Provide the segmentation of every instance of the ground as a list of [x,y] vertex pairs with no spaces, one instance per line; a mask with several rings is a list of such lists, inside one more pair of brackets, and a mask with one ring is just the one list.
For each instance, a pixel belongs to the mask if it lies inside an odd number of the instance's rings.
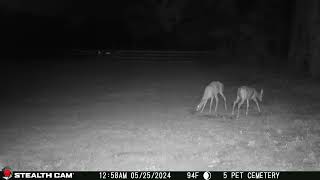
[[[301,78],[285,73],[284,70],[272,68],[259,68],[247,65],[221,64],[209,64],[190,62],[163,63],[157,62],[141,62],[136,64],[128,62],[111,62],[103,58],[87,57],[87,59],[62,63],[47,63],[35,62],[32,69],[15,65],[10,67],[12,72],[7,73],[10,83],[5,91],[7,95],[1,103],[0,150],[0,167],[9,166],[14,170],[320,170],[320,85],[308,78]],[[245,105],[242,109],[240,119],[236,120],[231,114],[232,104],[236,97],[236,89],[242,85],[249,85],[265,91],[261,105],[262,113],[258,113],[254,102],[250,103],[249,115],[245,116]],[[224,83],[228,109],[225,113],[221,97],[217,114],[208,113],[208,105],[203,113],[195,112],[196,105],[200,102],[205,86],[215,79]]]

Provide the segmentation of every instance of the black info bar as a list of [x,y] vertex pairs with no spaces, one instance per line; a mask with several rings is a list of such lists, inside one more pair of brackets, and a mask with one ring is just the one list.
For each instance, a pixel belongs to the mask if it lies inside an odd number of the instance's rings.
[[264,180],[262,179],[277,180],[307,179],[309,180],[316,179],[320,179],[320,171],[13,171],[10,173],[2,173],[2,179],[8,180],[11,179],[87,179],[94,180],[98,179],[115,180],[126,179],[131,180],[136,179],[169,180],[181,179],[190,180],[236,180],[240,179],[247,180]]

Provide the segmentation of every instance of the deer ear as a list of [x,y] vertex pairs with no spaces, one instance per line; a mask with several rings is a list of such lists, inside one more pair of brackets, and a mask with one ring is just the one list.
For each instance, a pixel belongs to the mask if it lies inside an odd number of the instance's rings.
[[263,93],[263,89],[261,89],[261,96]]

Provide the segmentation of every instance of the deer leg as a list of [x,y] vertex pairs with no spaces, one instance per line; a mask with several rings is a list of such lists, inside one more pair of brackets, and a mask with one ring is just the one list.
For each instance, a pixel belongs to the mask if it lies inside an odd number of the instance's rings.
[[258,101],[255,99],[254,100],[258,108],[258,111],[261,112]]
[[244,100],[240,100],[242,101],[238,104],[238,108],[237,119],[239,118],[239,112],[241,107],[244,102]]
[[216,104],[215,109],[215,114],[217,112],[218,102],[219,102],[218,97],[219,96],[215,95]]
[[248,115],[249,103],[249,99],[247,99],[247,104],[246,113],[246,117]]
[[232,111],[232,115],[234,115],[234,110],[235,106],[239,101],[240,99],[237,95],[237,99],[234,101]]
[[201,113],[202,113],[204,109],[207,102],[207,100],[205,100],[205,102],[202,107]]
[[211,97],[210,108],[209,112],[211,113],[212,104],[213,100],[213,97]]
[[226,99],[224,95],[222,94],[224,93],[220,93],[221,96],[223,97],[225,105],[225,111],[227,111]]

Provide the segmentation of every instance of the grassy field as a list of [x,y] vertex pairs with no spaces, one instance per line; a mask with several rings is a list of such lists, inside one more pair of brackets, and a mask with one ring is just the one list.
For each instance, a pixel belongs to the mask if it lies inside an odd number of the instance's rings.
[[[7,91],[16,98],[12,101],[8,96],[1,104],[1,120],[0,135],[2,143],[0,147],[0,167],[7,165],[14,170],[320,170],[320,85],[309,78],[299,78],[276,69],[263,69],[245,65],[241,66],[234,64],[227,65],[192,63],[133,63],[125,62],[109,63],[99,59],[90,64],[88,61],[63,63],[52,65],[39,65],[34,71],[28,71],[22,67],[16,68],[23,71],[17,74],[11,73],[15,80]],[[219,104],[217,115],[208,113],[208,105],[202,114],[195,112],[195,107],[200,101],[205,86],[215,79],[224,83],[228,109],[225,113],[222,98]],[[262,113],[258,113],[255,103],[251,102],[248,117],[244,116],[246,106],[243,106],[239,121],[231,115],[232,104],[236,97],[237,88],[242,85],[249,85],[265,91],[261,105]]]

